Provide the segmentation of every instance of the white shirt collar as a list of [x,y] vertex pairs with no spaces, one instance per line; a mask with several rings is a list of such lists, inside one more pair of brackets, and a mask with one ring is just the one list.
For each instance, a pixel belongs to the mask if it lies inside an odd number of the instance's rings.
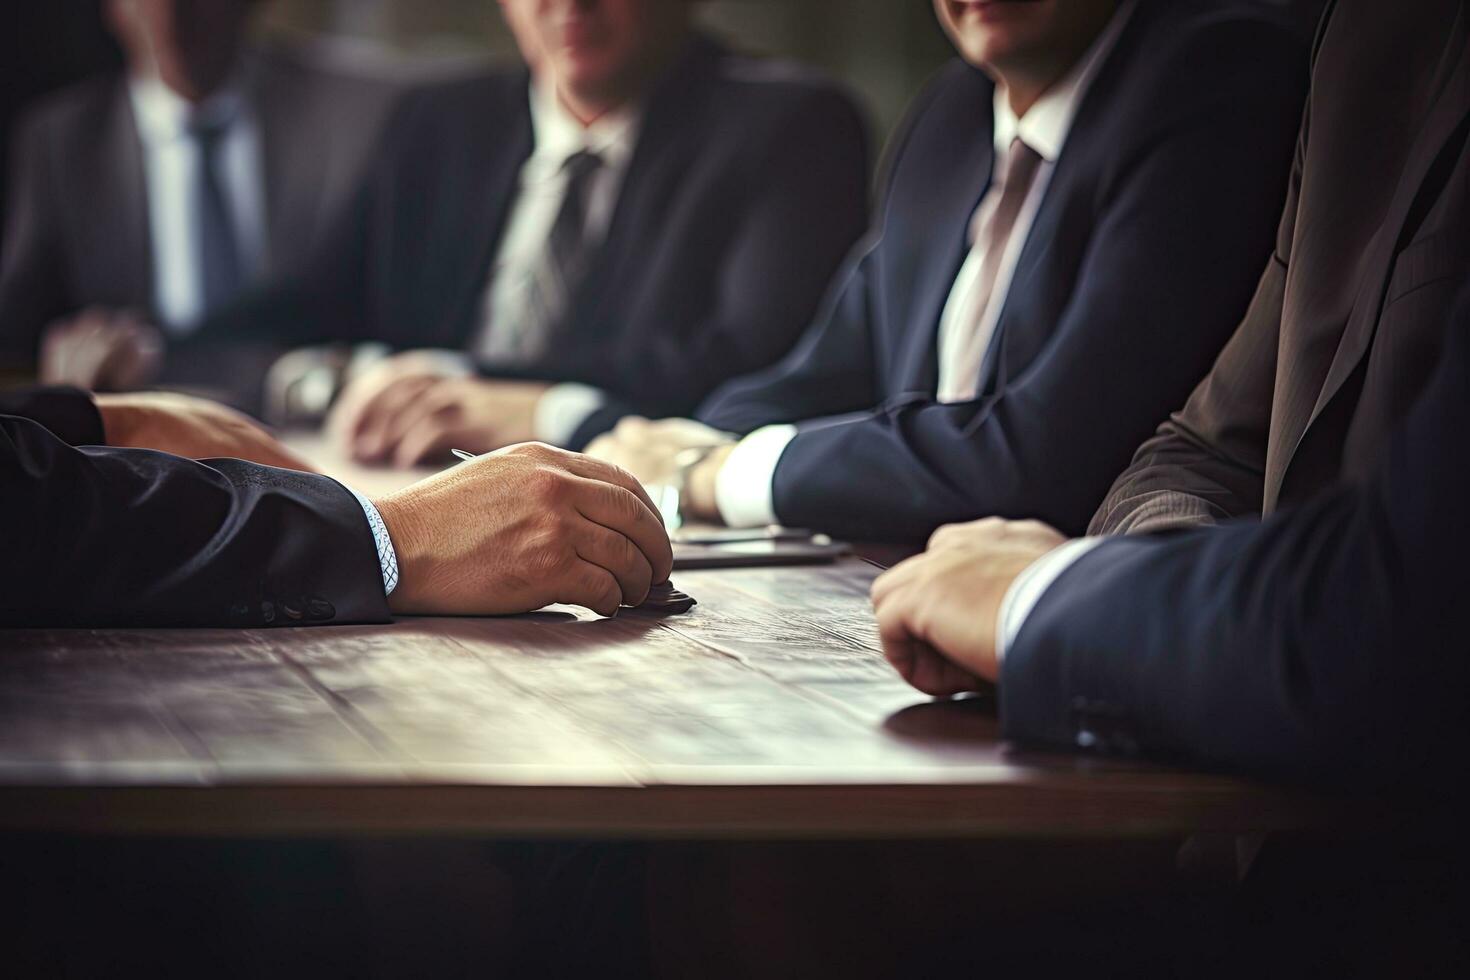
[[563,105],[552,86],[538,86],[533,80],[529,93],[534,145],[531,163],[540,176],[548,177],[559,171],[563,163],[575,153],[585,150],[599,155],[604,166],[618,172],[626,166],[635,148],[641,117],[641,108],[636,105],[627,105],[607,113],[585,127]]
[[1077,111],[1097,73],[1114,47],[1138,0],[1125,0],[1105,27],[1065,76],[1047,89],[1022,117],[1017,118],[1002,87],[997,84],[994,95],[994,145],[998,153],[1008,149],[1013,139],[1018,136],[1045,161],[1053,164],[1061,153]]
[[154,144],[169,142],[187,136],[192,121],[205,121],[227,126],[242,115],[245,107],[243,87],[237,78],[196,106],[176,93],[158,78],[135,78],[129,82],[129,93],[140,137],[145,143]]

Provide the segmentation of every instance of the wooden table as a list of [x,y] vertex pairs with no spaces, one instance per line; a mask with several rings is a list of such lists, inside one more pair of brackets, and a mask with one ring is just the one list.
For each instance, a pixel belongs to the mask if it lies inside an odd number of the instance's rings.
[[1000,741],[991,702],[929,702],[900,681],[882,659],[866,590],[878,569],[855,557],[829,566],[678,573],[674,583],[700,600],[688,614],[662,618],[630,610],[608,620],[569,606],[508,618],[406,618],[392,625],[256,630],[0,630],[0,831],[220,835],[469,834],[508,838],[573,836],[714,839],[1026,836],[1182,836],[1201,831],[1251,833],[1310,826],[1329,818],[1329,803],[1247,782],[1130,762],[1023,750]]

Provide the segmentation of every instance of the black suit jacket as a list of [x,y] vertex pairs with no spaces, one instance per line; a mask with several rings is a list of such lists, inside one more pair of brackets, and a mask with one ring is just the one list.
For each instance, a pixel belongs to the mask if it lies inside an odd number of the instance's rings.
[[1451,327],[1445,358],[1407,420],[1386,443],[1371,473],[1262,522],[1241,522],[1168,535],[1121,537],[1104,542],[1062,574],[1036,605],[1004,659],[1000,686],[1002,719],[1007,736],[1072,745],[1080,741],[1111,751],[1141,750],[1214,765],[1368,787],[1405,780],[1457,790],[1470,726],[1464,703],[1470,689],[1462,609],[1470,581],[1470,467],[1444,464],[1444,454],[1470,431],[1470,299],[1468,293]]
[[1447,312],[1470,254],[1470,4],[1462,0],[1416,0],[1404,3],[1339,0],[1325,13],[1313,58],[1312,88],[1277,244],[1246,314],[1210,372],[1184,404],[1137,452],[1093,520],[1093,533],[1147,530],[1266,513],[1371,469],[1383,444],[1421,391],[1437,361]]
[[[625,414],[688,415],[720,381],[771,363],[789,348],[820,302],[822,289],[866,224],[867,142],[861,118],[846,95],[804,71],[736,56],[708,39],[695,37],[647,97],[639,138],[607,232],[572,300],[566,331],[536,363],[497,376],[588,383],[609,393],[609,404],[583,425],[572,444],[580,446]],[[523,165],[533,149],[527,73],[518,71],[479,77],[425,91],[407,101],[392,128],[382,166],[319,264],[299,289],[245,312],[255,332],[278,325],[292,340],[378,339],[397,347],[467,347],[480,327],[482,301]]]
[[[153,259],[142,148],[124,74],[114,74],[85,82],[44,99],[18,127],[0,276],[0,364],[32,368],[40,335],[47,323],[91,305],[133,310],[156,318]],[[373,80],[339,75],[313,67],[283,50],[252,51],[247,88],[260,129],[267,251],[264,287],[303,268],[359,185],[393,103],[397,86]]]
[[1244,7],[1142,0],[1082,103],[1021,256],[981,376],[980,397],[960,405],[936,403],[938,321],[967,249],[966,230],[992,170],[992,83],[961,62],[944,69],[914,105],[894,153],[874,243],[846,274],[803,342],[777,368],[733,382],[709,399],[699,416],[714,426],[744,433],[766,423],[807,420],[775,470],[774,504],[781,522],[870,539],[921,540],[939,524],[991,514],[1037,517],[1078,532],[1139,440],[1204,373],[1246,305],[1281,203],[1305,83],[1306,52],[1290,32]]
[[227,459],[198,462],[147,450],[106,448],[101,419],[88,396],[69,389],[41,389],[0,395],[0,526],[4,526],[5,558],[0,564],[0,626],[263,626],[385,621],[390,619],[375,544],[361,505],[333,479]]

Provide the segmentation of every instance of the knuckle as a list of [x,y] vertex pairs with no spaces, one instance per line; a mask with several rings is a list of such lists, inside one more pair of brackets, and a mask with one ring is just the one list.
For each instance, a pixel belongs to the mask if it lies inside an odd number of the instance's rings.
[[564,566],[567,559],[563,538],[554,528],[545,527],[534,530],[525,538],[526,565],[543,574],[553,572]]
[[615,555],[614,559],[617,563],[619,568],[628,571],[636,571],[644,563],[642,553],[635,543],[626,537],[619,536],[615,548]]
[[570,488],[569,482],[563,473],[547,467],[539,466],[531,471],[528,480],[530,493],[538,500],[546,504],[558,505],[565,500]]

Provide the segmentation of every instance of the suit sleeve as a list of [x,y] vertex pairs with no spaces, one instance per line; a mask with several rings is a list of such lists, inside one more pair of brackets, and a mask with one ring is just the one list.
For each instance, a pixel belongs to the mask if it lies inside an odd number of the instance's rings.
[[846,96],[820,90],[805,99],[802,107],[765,145],[763,155],[750,168],[751,189],[734,240],[721,259],[715,297],[705,321],[681,327],[682,343],[653,345],[620,371],[618,389],[578,430],[572,444],[581,447],[628,413],[653,417],[690,415],[720,382],[769,365],[787,352],[812,318],[835,271],[865,228],[867,217],[867,138],[861,117]]
[[1260,515],[1282,314],[1301,179],[1307,127],[1303,122],[1277,242],[1246,314],[1211,369],[1179,411],[1173,413],[1137,451],[1130,465],[1119,475],[1091,521],[1089,534],[1142,532],[1212,523],[1238,516]]
[[876,397],[875,353],[871,327],[870,284],[875,257],[873,244],[863,243],[837,278],[837,287],[825,301],[821,312],[797,345],[781,361],[764,370],[733,379],[716,390],[697,411],[696,416],[702,422],[725,431],[747,434],[765,425],[790,422],[802,418],[858,411],[871,406]]
[[859,419],[804,428],[789,445],[775,473],[775,511],[783,523],[868,539],[921,540],[941,524],[988,515],[1038,518],[1069,532],[1080,532],[1133,449],[1207,369],[1239,317],[1276,221],[1291,136],[1298,120],[1299,103],[1280,88],[1281,71],[1257,71],[1251,59],[1238,59],[1233,84],[1215,83],[1220,99],[1173,116],[1120,172],[1102,206],[1071,297],[1046,345],[1024,370],[1005,376],[996,389],[971,402],[944,405],[924,396],[907,395]]
[[59,212],[52,183],[55,170],[47,159],[46,129],[43,116],[31,116],[18,125],[6,199],[9,203],[0,258],[0,367],[32,371],[37,361],[39,338],[45,326],[67,310],[67,292],[63,278],[64,258],[58,236]]
[[[1263,485],[1284,298],[1290,264],[1310,122],[1310,100],[1299,131],[1286,202],[1278,228],[1276,243],[1248,310],[1214,365],[1180,410],[1173,413],[1136,452],[1131,463],[1117,478],[1090,523],[1090,534],[1132,533],[1208,524],[1240,516],[1260,515],[1263,504]],[[1324,28],[1331,12],[1323,16]]]
[[0,626],[194,626],[247,627],[386,621],[389,616],[375,545],[364,511],[351,493],[330,479],[228,459],[198,462],[152,451],[99,447],[75,448],[31,419],[0,415],[0,517],[7,553],[0,567]]
[[1467,731],[1464,710],[1467,682],[1461,609],[1470,578],[1464,556],[1470,549],[1470,469],[1443,465],[1446,448],[1461,441],[1470,421],[1470,310],[1462,303],[1447,356],[1370,483],[1347,486],[1265,521],[1106,541],[1061,575],[1036,605],[1004,660],[1000,691],[1004,728],[1009,737],[1149,753],[1243,771],[1358,784],[1436,778],[1460,769]]
[[26,418],[38,423],[69,446],[103,445],[107,439],[100,413],[90,395],[78,389],[58,386],[45,387],[32,387],[0,392],[0,416],[11,415]]

